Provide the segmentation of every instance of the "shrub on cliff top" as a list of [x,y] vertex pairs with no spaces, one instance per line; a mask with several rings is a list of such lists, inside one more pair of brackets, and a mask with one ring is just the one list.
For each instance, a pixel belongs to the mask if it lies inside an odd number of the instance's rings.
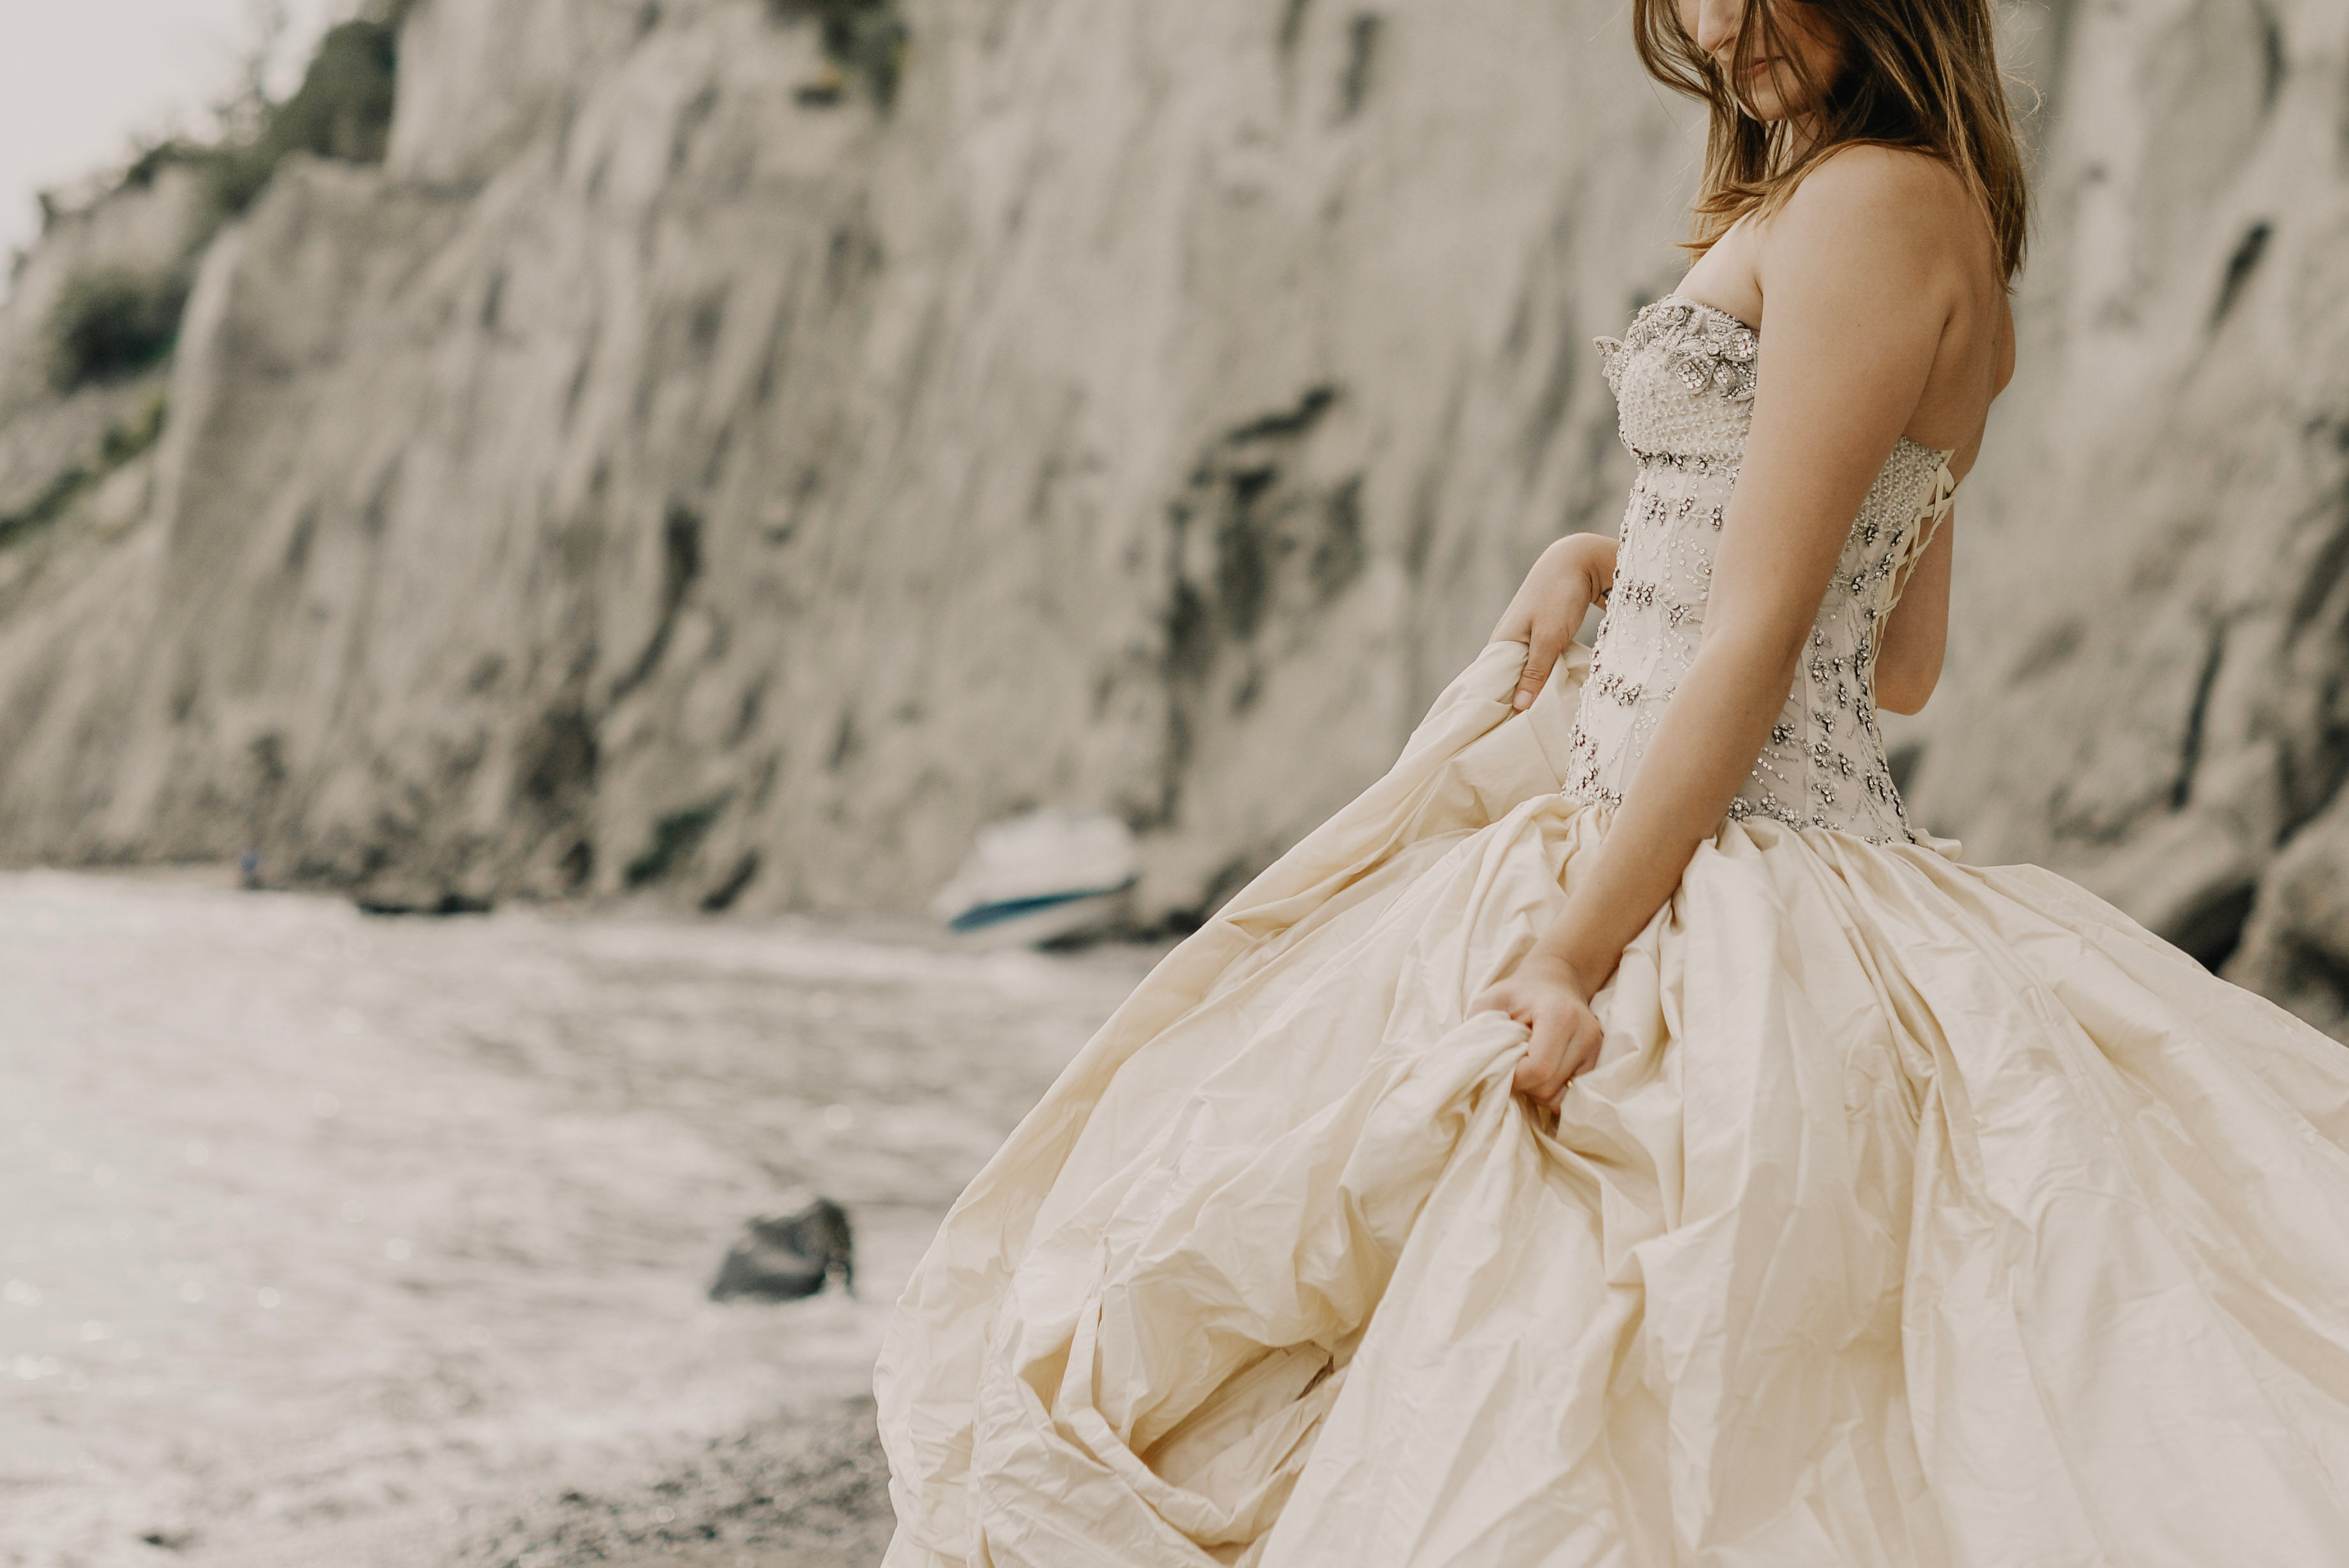
[[215,223],[242,212],[262,191],[285,156],[295,151],[357,163],[379,162],[387,151],[396,93],[398,23],[363,20],[337,25],[324,36],[295,94],[280,103],[257,97],[227,114],[240,129],[212,145],[176,139],[150,148],[129,166],[123,178],[125,187],[148,187],[166,166],[195,168],[206,181]]
[[48,377],[54,387],[62,392],[143,371],[160,361],[173,347],[189,286],[184,268],[158,275],[109,266],[76,273],[62,287],[48,319]]
[[283,158],[295,151],[357,163],[381,162],[387,150],[396,94],[397,34],[393,26],[368,20],[340,24],[326,34],[294,97],[264,109],[259,132],[247,141],[207,150],[215,203],[224,216],[242,211],[265,186]]
[[297,93],[272,113],[268,135],[283,148],[354,162],[379,162],[386,154],[395,102],[397,62],[396,34],[389,26],[357,20],[340,25],[326,33]]
[[50,379],[61,391],[143,370],[167,356],[174,345],[196,258],[223,222],[248,208],[286,156],[296,151],[353,162],[379,162],[386,154],[395,98],[398,6],[395,2],[381,19],[342,23],[325,35],[296,93],[280,104],[255,96],[243,133],[210,147],[178,139],[147,150],[123,174],[125,187],[148,187],[167,166],[192,167],[203,177],[210,211],[191,239],[188,255],[179,265],[151,276],[119,268],[97,268],[69,280],[49,318]]

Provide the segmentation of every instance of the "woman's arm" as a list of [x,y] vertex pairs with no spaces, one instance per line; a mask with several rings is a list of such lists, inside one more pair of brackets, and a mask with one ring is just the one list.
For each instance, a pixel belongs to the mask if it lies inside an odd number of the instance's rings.
[[1591,604],[1603,599],[1611,589],[1616,558],[1616,541],[1596,534],[1573,534],[1556,541],[1539,556],[1494,629],[1488,642],[1520,641],[1529,648],[1513,704],[1519,711],[1530,707],[1564,651],[1578,631]]
[[1753,427],[1716,554],[1700,650],[1668,707],[1606,835],[1555,923],[1516,973],[1476,1001],[1529,1022],[1534,1031],[1516,1087],[1549,1102],[1597,1053],[1600,1031],[1587,1002],[1612,974],[1623,950],[1671,895],[1697,846],[1714,834],[1785,704],[1823,596],[1861,502],[1919,406],[1958,296],[1956,248],[1948,243],[1950,177],[1918,156],[1859,148],[1837,156],[1810,177],[1764,233],[1757,268],[1766,304]]

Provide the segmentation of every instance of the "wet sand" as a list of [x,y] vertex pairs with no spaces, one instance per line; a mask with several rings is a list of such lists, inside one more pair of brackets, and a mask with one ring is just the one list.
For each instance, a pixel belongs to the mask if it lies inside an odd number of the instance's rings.
[[892,1526],[885,1471],[869,1399],[799,1408],[732,1436],[677,1444],[666,1459],[571,1476],[558,1486],[544,1478],[524,1484],[507,1498],[472,1498],[460,1522],[451,1523],[432,1509],[393,1509],[375,1516],[248,1539],[227,1556],[196,1557],[266,1568],[379,1568],[428,1563],[460,1568],[569,1568],[588,1564],[665,1564],[671,1568],[870,1568],[885,1553]]
[[[237,892],[212,871],[139,877],[32,872],[0,881],[0,1566],[115,1568],[127,1564],[506,1565],[651,1562],[768,1568],[874,1563],[887,1534],[886,1493],[865,1390],[887,1307],[953,1196],[1155,954],[968,954],[908,933],[523,910],[460,920],[378,920],[326,899]],[[846,1203],[858,1230],[859,1299],[711,1305],[703,1293],[739,1223],[805,1188]]]

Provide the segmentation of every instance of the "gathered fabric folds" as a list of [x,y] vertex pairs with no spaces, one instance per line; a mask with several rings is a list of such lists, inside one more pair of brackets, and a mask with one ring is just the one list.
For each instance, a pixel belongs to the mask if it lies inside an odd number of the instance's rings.
[[1968,867],[1933,848],[1755,820],[1724,824],[1595,1001],[1606,1046],[1554,1119],[1509,1092],[1525,1029],[1469,1002],[1526,954],[1560,907],[1610,814],[1560,794],[1586,655],[1578,648],[1526,713],[1510,709],[1524,648],[1493,645],[1438,700],[1392,772],[1255,882],[1155,971],[1067,1070],[955,1207],[894,1314],[876,1379],[898,1524],[890,1568],[1551,1565],[1577,1568],[2010,1568],[2349,1563],[2349,1051],[2260,998],[2219,980],[2096,899],[2047,872]]

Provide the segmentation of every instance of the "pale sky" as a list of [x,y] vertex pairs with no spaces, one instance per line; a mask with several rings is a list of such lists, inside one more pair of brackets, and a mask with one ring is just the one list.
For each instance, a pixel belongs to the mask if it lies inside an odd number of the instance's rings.
[[355,0],[0,0],[0,280],[5,280],[6,256],[38,234],[37,191],[71,184],[96,169],[127,162],[135,138],[205,128],[207,108],[231,90],[262,29],[262,13],[273,3],[281,4],[290,25],[272,77],[280,94],[295,82],[325,26],[355,9]]

